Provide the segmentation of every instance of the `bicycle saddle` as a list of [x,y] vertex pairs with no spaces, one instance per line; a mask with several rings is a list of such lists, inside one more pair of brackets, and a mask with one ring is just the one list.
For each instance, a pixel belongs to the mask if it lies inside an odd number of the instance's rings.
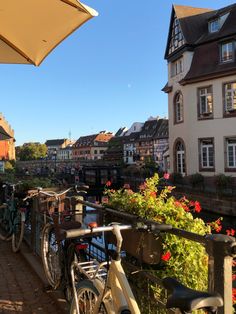
[[180,283],[174,278],[167,277],[162,280],[164,287],[171,293],[167,300],[166,308],[177,308],[183,311],[190,312],[194,310],[201,309],[208,309],[211,313],[215,313],[217,308],[223,306],[223,300],[221,296],[217,293],[210,293],[198,291],[188,288]]

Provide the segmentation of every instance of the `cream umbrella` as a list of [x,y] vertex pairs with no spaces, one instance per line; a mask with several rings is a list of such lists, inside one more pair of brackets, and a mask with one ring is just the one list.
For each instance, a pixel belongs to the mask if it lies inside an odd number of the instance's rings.
[[27,64],[32,64],[38,66],[51,51],[61,42],[84,23],[93,17],[97,15],[97,12],[91,8],[83,4],[78,0],[0,0],[0,63]]

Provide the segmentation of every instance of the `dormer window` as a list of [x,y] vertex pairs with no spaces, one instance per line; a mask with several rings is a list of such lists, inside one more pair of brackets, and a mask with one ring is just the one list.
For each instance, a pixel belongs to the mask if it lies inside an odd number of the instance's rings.
[[222,63],[229,62],[233,61],[234,59],[234,45],[232,41],[228,41],[230,42],[222,43],[221,46],[221,61]]
[[220,27],[220,23],[219,19],[215,19],[209,22],[209,32],[212,33],[219,31]]

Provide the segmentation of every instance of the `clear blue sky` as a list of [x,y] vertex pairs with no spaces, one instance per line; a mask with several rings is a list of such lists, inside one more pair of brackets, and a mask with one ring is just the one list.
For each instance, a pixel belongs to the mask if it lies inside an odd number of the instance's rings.
[[[167,80],[167,71],[166,62],[163,57],[165,49],[172,4],[171,0],[151,0],[147,1],[121,0],[84,0],[84,2],[97,10],[99,15],[85,24],[54,50],[39,67],[27,65],[0,65],[0,110],[15,131],[16,145],[20,145],[25,142],[36,141],[43,143],[48,139],[63,138],[69,137],[70,130],[72,138],[76,139],[83,135],[95,133],[101,130],[106,130],[115,132],[122,126],[130,127],[132,123],[145,121],[149,116],[168,116],[167,97],[161,90]],[[174,4],[217,9],[233,3],[235,1],[219,0],[180,0]]]

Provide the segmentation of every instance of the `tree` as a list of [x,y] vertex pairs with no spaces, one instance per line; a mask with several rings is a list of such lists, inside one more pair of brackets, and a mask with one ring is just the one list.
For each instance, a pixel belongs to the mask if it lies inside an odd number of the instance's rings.
[[28,144],[24,144],[21,146],[16,147],[16,156],[18,160],[26,161],[31,160],[35,160],[46,157],[47,151],[47,147],[45,144],[35,143],[26,143]]

